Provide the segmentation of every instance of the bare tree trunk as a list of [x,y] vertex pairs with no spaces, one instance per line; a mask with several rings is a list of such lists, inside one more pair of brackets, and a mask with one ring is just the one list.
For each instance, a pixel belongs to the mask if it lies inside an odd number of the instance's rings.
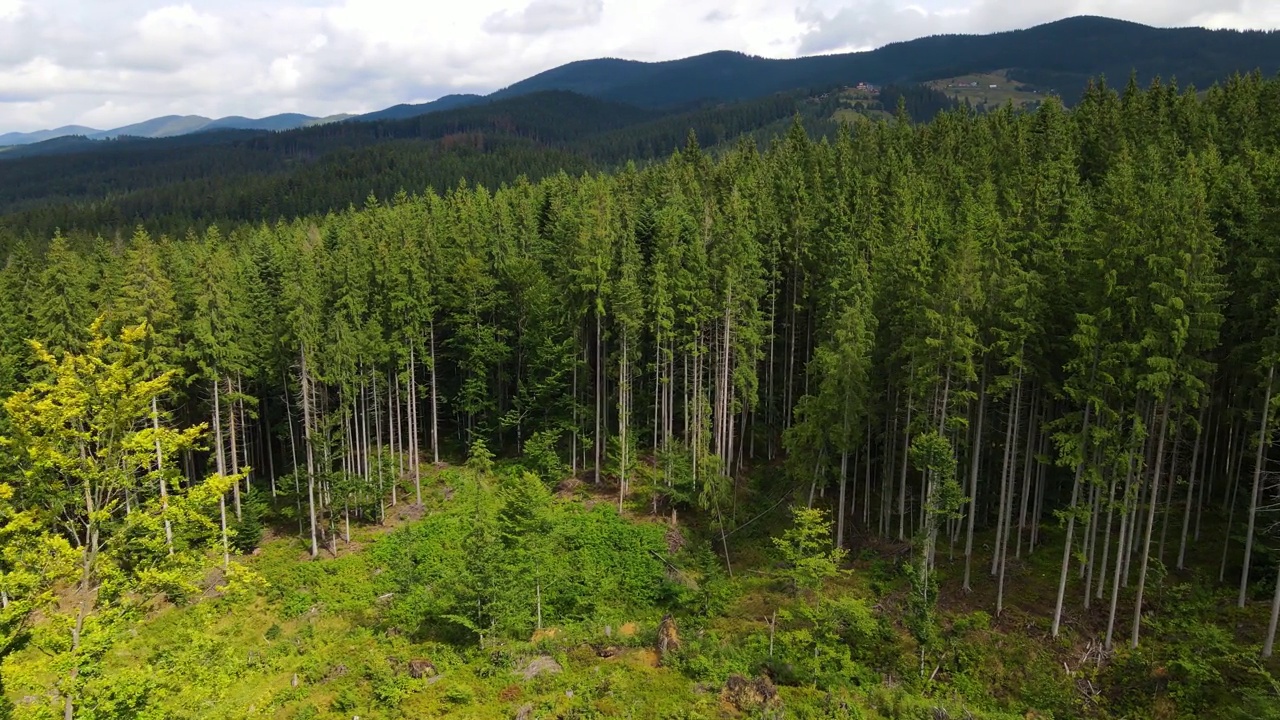
[[[229,434],[231,447],[230,457],[231,471],[232,475],[239,475],[236,430],[236,420],[234,404],[234,400],[229,413],[230,425],[230,430]],[[238,481],[232,486],[234,510],[238,520],[242,519],[242,509],[240,488]],[[232,392],[231,379],[228,375],[226,379],[227,392],[230,396]]]
[[[1005,512],[1006,499],[1010,491],[1009,486],[1009,479],[1012,448],[1017,440],[1015,435],[1016,421],[1019,409],[1016,398],[1007,415],[1006,432],[1002,449],[1002,456],[999,497],[997,507],[996,536],[991,557],[989,575],[993,577],[997,575],[1001,560],[1000,548],[1006,533]],[[1014,398],[1018,397],[1015,391]]]
[[295,503],[298,511],[299,527],[300,536],[303,531],[300,483],[298,477],[299,468],[296,437],[293,424],[292,407],[289,397],[291,393],[286,372],[283,381],[286,417],[290,438],[291,468],[295,486]]
[[[1206,498],[1206,489],[1211,487],[1214,480],[1214,474],[1216,470],[1221,427],[1221,417],[1223,413],[1219,412],[1214,422],[1214,428],[1210,435],[1212,444],[1210,454],[1202,459],[1200,473],[1202,480],[1199,485],[1199,491],[1197,497],[1197,511],[1194,515],[1195,525],[1193,540],[1197,544],[1200,540],[1201,518],[1204,514]],[[1207,500],[1212,500],[1211,493]]]
[[244,486],[244,493],[249,494],[251,490],[252,463],[251,458],[251,447],[248,433],[250,426],[246,419],[247,414],[245,409],[244,394],[241,378],[237,375],[236,380],[236,393],[238,397],[233,405],[232,412],[239,414],[240,445],[243,456],[243,464],[233,463],[234,467],[233,474],[238,474],[240,466],[245,469]]
[[1238,606],[1244,608],[1246,600],[1256,516],[1261,490],[1262,467],[1266,456],[1269,407],[1275,368],[1274,363],[1269,370],[1264,399],[1255,463],[1246,535],[1246,540],[1238,599]]
[[429,323],[429,356],[430,360],[431,408],[432,433],[431,437],[433,458],[433,463],[440,464],[439,445],[438,393],[437,380],[437,358],[435,344],[434,319]]
[[[571,440],[571,475],[576,478],[578,474],[578,459],[579,413],[578,374],[579,364],[575,350],[572,372],[572,417]],[[575,330],[575,343],[579,342],[580,332]]]
[[[219,392],[219,382],[215,377],[213,384],[215,448],[216,468],[219,479],[225,476],[226,467],[224,456],[221,420],[221,406]],[[224,571],[229,567],[229,548],[228,529],[225,499],[225,491],[219,495],[222,540],[224,555]]]
[[382,432],[381,415],[381,405],[378,397],[377,370],[371,370],[372,393],[372,403],[374,407],[374,446],[378,495],[379,522],[385,525],[386,517],[386,508],[383,472]]
[[907,476],[909,464],[908,460],[910,433],[910,425],[913,408],[912,400],[909,393],[906,419],[903,436],[902,465],[901,470],[898,502],[899,520],[899,541],[905,541],[907,536],[906,527],[907,520],[906,505]]
[[1262,653],[1263,657],[1271,657],[1273,650],[1277,629],[1278,620],[1280,620],[1280,574],[1278,574],[1276,588],[1273,599],[1267,634],[1264,644]]
[[864,527],[869,534],[872,475],[872,424],[870,415],[868,413],[865,444],[864,467],[864,482],[863,521]]
[[1121,525],[1116,545],[1117,555],[1114,566],[1111,597],[1105,643],[1105,649],[1110,650],[1113,643],[1113,637],[1123,564],[1121,559],[1126,543],[1129,526],[1129,514],[1127,508],[1131,492],[1131,488],[1134,469],[1134,457],[1131,451],[1128,456],[1123,499],[1121,507]]
[[1199,416],[1189,475],[1186,503],[1184,509],[1178,556],[1176,566],[1180,570],[1184,568],[1185,556],[1188,534],[1191,518],[1191,510],[1195,500],[1197,485],[1197,475],[1200,470],[1201,452],[1204,435],[1204,427],[1209,403],[1207,397],[1203,402]]
[[1033,390],[1032,402],[1028,417],[1023,474],[1023,489],[1021,493],[1017,536],[1015,548],[1015,558],[1021,558],[1024,531],[1026,526],[1029,499],[1032,493],[1033,480],[1032,475],[1036,435],[1035,421],[1039,406]]
[[[1223,547],[1220,564],[1219,577],[1220,582],[1225,581],[1225,573],[1230,544],[1231,534],[1237,502],[1236,497],[1240,484],[1233,474],[1228,473],[1228,487],[1224,497],[1224,504],[1228,509],[1228,514],[1226,527],[1223,533]],[[1227,457],[1228,465],[1231,457]]]
[[1092,407],[1091,402],[1086,402],[1080,437],[1081,445],[1081,457],[1077,465],[1074,476],[1071,501],[1069,508],[1071,512],[1068,518],[1067,531],[1065,541],[1051,634],[1056,638],[1059,633],[1062,610],[1068,573],[1075,526],[1074,511],[1078,501],[1081,481],[1085,466],[1085,450],[1082,445],[1086,442]]
[[1096,597],[1099,601],[1103,599],[1106,584],[1105,580],[1108,567],[1111,544],[1111,534],[1114,516],[1115,494],[1117,483],[1117,477],[1115,471],[1109,471],[1111,477],[1106,499],[1107,514],[1105,528],[1103,534],[1103,551],[1101,565],[1099,569]]
[[844,531],[846,507],[846,495],[848,471],[848,449],[842,449],[841,457],[840,480],[838,494],[838,504],[835,546],[839,548],[844,548]]
[[995,553],[999,560],[999,570],[996,617],[1002,615],[1005,578],[1007,570],[1007,550],[1012,521],[1012,512],[1014,488],[1013,469],[1016,465],[1016,456],[1017,444],[1020,436],[1021,404],[1023,386],[1022,379],[1022,372],[1020,368],[1012,415],[1010,420],[1012,433],[1011,438],[1007,438],[1004,471],[1002,475],[1002,488],[1007,486],[1007,491],[1002,492],[1002,506],[1001,510],[1003,534],[998,534],[998,546]]
[[595,398],[596,402],[594,446],[594,483],[599,484],[601,480],[602,470],[603,440],[601,427],[602,422],[604,395],[603,386],[603,357],[602,320],[600,312],[597,308],[596,317],[596,379]]
[[[1100,496],[1098,484],[1090,483],[1090,514],[1087,524],[1085,561],[1081,568],[1085,573],[1084,606],[1086,610],[1090,608],[1093,588],[1093,580],[1095,573],[1095,564]],[[1095,450],[1095,463],[1098,455]]]
[[159,436],[160,430],[159,426],[158,405],[157,399],[154,395],[151,399],[153,431],[155,435],[154,440],[154,445],[156,457],[156,465],[161,503],[161,512],[163,519],[167,551],[169,555],[173,556],[173,533],[170,519],[168,513],[168,499],[167,484],[163,469],[163,460],[162,449]]
[[399,405],[398,401],[399,389],[398,381],[396,380],[394,370],[388,369],[387,391],[388,413],[387,419],[388,429],[388,451],[392,457],[391,497],[390,506],[395,507],[398,503],[398,486],[401,479],[403,470],[401,464],[399,425]]
[[1158,545],[1157,557],[1160,562],[1164,564],[1164,554],[1166,543],[1169,519],[1173,498],[1173,491],[1178,479],[1181,442],[1181,427],[1179,423],[1174,430],[1175,435],[1167,486],[1164,496],[1161,533]]
[[310,378],[307,367],[306,349],[304,345],[300,354],[300,379],[304,416],[304,439],[308,486],[308,509],[310,532],[310,553],[312,558],[318,557],[317,526],[316,520],[314,452],[312,440],[312,423]]
[[[1035,486],[1035,499],[1029,543],[1029,553],[1033,553],[1039,539],[1039,534],[1043,509],[1045,489],[1046,463],[1039,462]],[[1048,439],[1046,434],[1041,436],[1040,449],[1040,454],[1045,455],[1048,450]]]
[[627,362],[628,340],[628,334],[625,328],[622,333],[621,354],[619,361],[618,402],[619,454],[619,488],[618,507],[619,515],[623,514],[625,497],[627,492],[627,451],[629,414],[627,406],[627,395],[629,383]]
[[409,444],[410,464],[413,474],[415,493],[415,503],[417,507],[422,507],[422,499],[418,431],[419,427],[416,379],[416,348],[411,340],[406,383],[409,432]]
[[[77,653],[80,646],[84,619],[86,615],[86,600],[80,600],[77,618],[72,630],[72,637],[71,654]],[[74,703],[71,693],[67,692],[64,696],[64,720],[74,720]],[[70,669],[69,678],[73,683],[78,676],[79,666]]]
[[1167,391],[1160,425],[1148,511],[1137,590],[1135,600],[1134,618],[1131,635],[1131,646],[1137,648],[1140,631],[1142,607],[1146,576],[1149,562],[1154,521],[1159,502],[1164,456],[1171,402]]

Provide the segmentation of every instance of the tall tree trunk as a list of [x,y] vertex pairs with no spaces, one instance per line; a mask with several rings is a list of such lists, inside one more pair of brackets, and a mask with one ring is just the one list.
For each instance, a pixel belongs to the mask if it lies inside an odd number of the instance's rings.
[[629,384],[627,361],[628,343],[628,331],[624,328],[622,333],[621,352],[619,361],[618,403],[619,451],[619,486],[618,509],[620,516],[623,512],[625,498],[627,491],[627,450],[629,414],[627,404],[627,395]]
[[1117,551],[1113,572],[1112,588],[1105,641],[1105,647],[1108,651],[1112,648],[1118,598],[1121,583],[1123,563],[1121,557],[1124,551],[1130,526],[1127,508],[1130,496],[1134,469],[1134,456],[1131,450],[1128,456],[1121,512],[1121,525],[1116,545]]
[[419,428],[418,413],[418,403],[416,381],[416,350],[415,345],[411,339],[406,382],[408,424],[409,422],[410,463],[413,475],[415,491],[415,503],[417,507],[422,507],[422,498],[418,432]]
[[1139,640],[1143,599],[1146,577],[1149,561],[1155,517],[1159,502],[1166,440],[1171,401],[1169,397],[1170,391],[1166,391],[1154,464],[1152,485],[1149,499],[1148,512],[1142,551],[1138,583],[1135,600],[1134,618],[1131,635],[1131,646],[1136,648]]
[[[579,415],[580,405],[578,385],[579,361],[575,350],[572,371],[572,397],[571,456],[571,475],[576,478],[579,470],[578,439],[580,430]],[[580,331],[575,328],[574,335],[575,344],[580,344]],[[585,347],[583,355],[585,356]]]
[[[1093,589],[1093,581],[1096,567],[1095,563],[1097,539],[1097,530],[1099,513],[1100,491],[1097,484],[1091,482],[1090,514],[1087,524],[1085,561],[1081,568],[1085,573],[1084,606],[1086,610],[1090,609]],[[1095,452],[1095,462],[1098,456]]]
[[1277,574],[1277,581],[1272,603],[1267,635],[1264,642],[1262,654],[1264,658],[1268,658],[1272,655],[1277,629],[1277,625],[1280,620],[1280,574]]
[[1009,484],[1009,479],[1012,449],[1017,440],[1015,433],[1016,421],[1019,410],[1017,403],[1017,393],[1014,392],[1014,402],[1007,415],[1006,434],[1002,448],[1002,456],[999,497],[997,506],[996,531],[996,536],[991,557],[989,575],[993,577],[997,575],[1001,559],[1000,547],[1006,534],[1005,514],[1004,510],[1007,497],[1010,491]]
[[848,472],[848,458],[849,454],[847,449],[842,449],[841,456],[840,481],[838,495],[838,505],[836,535],[835,547],[839,548],[844,548],[844,530],[846,507],[846,495]]
[[376,474],[378,493],[379,522],[385,525],[386,517],[386,508],[383,472],[383,464],[381,410],[381,405],[379,401],[377,380],[378,376],[378,370],[374,369],[370,372],[372,387],[372,401],[374,408],[374,448],[376,467]]
[[1007,492],[1002,492],[1002,506],[1001,510],[1003,534],[998,534],[998,546],[995,553],[999,560],[999,571],[996,615],[1002,615],[1005,578],[1007,570],[1007,551],[1012,522],[1012,512],[1014,488],[1013,469],[1017,463],[1017,446],[1020,436],[1021,412],[1021,403],[1023,387],[1022,378],[1022,370],[1020,369],[1011,420],[1012,438],[1007,438],[1005,464],[1002,476],[1002,487],[1007,486]]
[[1200,474],[1202,478],[1197,499],[1197,511],[1194,515],[1194,526],[1193,542],[1199,543],[1201,535],[1201,518],[1204,514],[1206,499],[1212,501],[1211,494],[1206,494],[1206,489],[1212,487],[1217,467],[1217,460],[1221,429],[1221,417],[1224,413],[1220,411],[1214,419],[1214,428],[1210,435],[1212,444],[1210,454],[1201,461],[1201,467]]
[[905,541],[907,536],[906,527],[907,520],[906,503],[907,478],[909,463],[908,459],[910,435],[910,425],[913,408],[912,399],[908,391],[908,400],[906,420],[904,425],[902,459],[898,500],[899,522],[899,541]]
[[241,377],[237,374],[235,386],[237,397],[232,409],[233,414],[238,411],[239,420],[237,424],[240,432],[240,447],[243,454],[243,463],[233,463],[233,474],[238,474],[240,466],[245,469],[244,490],[246,494],[251,492],[251,483],[252,465],[250,452],[251,448],[248,432],[251,425],[246,421],[245,398]]
[[1101,562],[1098,573],[1098,580],[1096,592],[1096,599],[1100,600],[1104,598],[1106,572],[1108,568],[1111,545],[1111,538],[1114,515],[1115,491],[1117,483],[1117,475],[1111,471],[1111,478],[1105,502],[1107,510],[1105,527],[1103,531],[1103,550]]
[[[1039,540],[1039,535],[1043,510],[1045,490],[1047,464],[1042,462],[1038,464],[1037,476],[1035,483],[1035,497],[1028,552],[1033,553]],[[1045,455],[1048,451],[1048,435],[1043,433],[1040,444],[1040,454]]]
[[1084,445],[1087,438],[1092,406],[1092,402],[1086,402],[1080,437],[1081,447],[1081,457],[1075,469],[1065,542],[1062,560],[1051,633],[1054,638],[1058,637],[1061,621],[1061,617],[1075,527],[1074,511],[1078,502],[1080,486],[1085,466],[1085,451]]
[[[212,384],[213,388],[214,412],[215,453],[217,474],[220,479],[225,476],[226,470],[223,443],[221,419],[221,407],[219,391],[219,381],[216,376]],[[225,498],[225,491],[219,497],[220,519],[224,560],[224,571],[229,568],[229,549],[228,528]]]
[[1269,369],[1260,426],[1253,478],[1243,560],[1238,598],[1238,606],[1244,608],[1246,600],[1256,515],[1261,489],[1262,467],[1266,456],[1269,407],[1275,368],[1274,363]]
[[437,378],[437,358],[435,344],[434,319],[429,322],[429,346],[431,397],[431,416],[432,428],[431,435],[433,463],[440,464],[439,445],[438,393]]
[[1035,421],[1039,409],[1033,386],[1031,405],[1029,411],[1024,456],[1023,479],[1023,487],[1019,500],[1020,504],[1017,537],[1015,547],[1015,558],[1021,558],[1024,531],[1026,526],[1029,501],[1032,491],[1033,480],[1032,475],[1036,435]]
[[311,383],[307,365],[306,349],[304,345],[300,354],[300,380],[303,408],[304,440],[308,490],[308,509],[310,536],[310,554],[312,558],[318,557],[317,525],[316,519],[314,449],[312,439]]
[[595,366],[596,378],[595,399],[596,408],[594,422],[595,426],[594,437],[594,483],[599,484],[601,480],[603,451],[602,422],[604,397],[603,366],[603,354],[602,319],[600,311],[597,307],[596,316],[596,361]]
[[[232,400],[229,414],[230,428],[229,436],[230,440],[230,462],[232,475],[239,475],[239,464],[237,447],[235,401]],[[238,480],[232,486],[234,509],[238,521],[243,519],[242,511],[241,494]],[[227,394],[231,395],[233,391],[231,379],[228,375],[226,379]],[[219,434],[220,439],[221,443],[221,434]]]
[[[79,604],[76,621],[72,629],[72,638],[71,651],[73,655],[80,650],[84,619],[87,613],[86,600],[82,599]],[[67,691],[64,695],[64,720],[74,720],[74,703],[72,693]],[[71,668],[69,675],[69,680],[74,683],[79,674],[79,666]]]
[[261,395],[262,408],[259,414],[259,431],[262,447],[262,454],[265,459],[270,483],[270,491],[273,499],[278,496],[277,476],[274,465],[273,435],[270,424],[270,408],[268,404],[269,391],[264,379],[259,386],[259,391]]
[[289,397],[291,393],[286,372],[283,381],[287,425],[290,437],[291,471],[295,486],[295,505],[298,512],[299,526],[299,534],[301,535],[303,531],[300,483],[298,477],[299,465],[297,451],[297,443],[293,423],[292,407]]
[[1198,475],[1200,471],[1201,451],[1204,435],[1204,427],[1209,403],[1207,398],[1204,398],[1197,424],[1196,435],[1191,462],[1187,492],[1187,497],[1184,509],[1176,569],[1182,570],[1184,566],[1188,534],[1188,529],[1191,523],[1191,513],[1192,507],[1195,502]]
[[168,512],[168,501],[167,482],[164,474],[162,449],[159,435],[160,431],[157,398],[152,395],[151,402],[153,431],[155,435],[154,440],[154,446],[156,457],[156,465],[161,503],[161,512],[163,519],[167,551],[169,555],[173,556],[173,534],[171,522]]
[[864,465],[864,484],[863,489],[864,493],[863,510],[863,526],[869,534],[872,475],[872,419],[868,413],[865,444]]

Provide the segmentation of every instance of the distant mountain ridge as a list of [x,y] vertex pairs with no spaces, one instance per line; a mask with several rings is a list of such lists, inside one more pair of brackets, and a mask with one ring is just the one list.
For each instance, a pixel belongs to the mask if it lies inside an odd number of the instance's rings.
[[969,73],[1003,70],[1015,81],[1068,93],[1080,92],[1091,77],[1107,76],[1114,83],[1124,83],[1132,72],[1143,85],[1158,76],[1203,88],[1236,72],[1258,69],[1269,75],[1280,71],[1280,32],[1161,28],[1108,18],[1079,16],[1024,29],[981,35],[940,35],[893,43],[871,51],[773,60],[725,50],[677,60],[656,62],[605,59],[574,62],[540,73],[494,93],[495,98],[554,88],[650,108],[676,107],[696,102],[731,102],[799,88],[819,89],[865,81],[877,84],[916,83]]
[[319,124],[344,120],[352,116],[346,114],[323,117],[317,117],[296,113],[285,113],[255,119],[241,116],[230,116],[214,119],[197,115],[172,115],[159,117],[108,130],[103,130],[77,125],[70,125],[48,130],[42,130],[25,133],[15,132],[0,134],[0,146],[26,145],[71,136],[81,136],[95,140],[110,139],[120,137],[162,138],[216,130],[257,130],[284,131]]
[[402,104],[361,115],[318,118],[293,113],[254,119],[235,116],[213,120],[199,116],[168,116],[106,131],[74,126],[34,132],[0,134],[0,146],[36,143],[71,135],[102,139],[126,136],[160,138],[218,129],[284,131],[334,121],[390,121],[463,108],[536,92],[565,91],[645,109],[671,111],[719,103],[743,101],[801,89],[820,90],[866,81],[877,85],[918,83],[973,73],[1004,72],[1011,81],[1058,92],[1070,103],[1091,78],[1106,76],[1113,84],[1124,83],[1132,72],[1143,85],[1158,76],[1203,88],[1236,72],[1259,70],[1268,75],[1280,72],[1280,32],[1161,28],[1100,17],[1079,16],[1023,29],[983,35],[938,35],[894,43],[870,51],[774,60],[726,50],[671,61],[647,62],[609,58],[576,61],[531,76],[486,96],[470,94],[448,95],[424,104]]

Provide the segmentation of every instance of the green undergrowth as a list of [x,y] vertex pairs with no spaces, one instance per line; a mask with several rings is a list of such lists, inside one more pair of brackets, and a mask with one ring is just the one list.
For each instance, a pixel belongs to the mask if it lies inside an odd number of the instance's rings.
[[[693,517],[677,528],[647,515],[643,497],[621,517],[614,502],[587,489],[559,498],[533,475],[509,467],[492,474],[452,468],[433,474],[424,490],[424,509],[390,509],[390,527],[354,524],[351,539],[311,560],[307,545],[292,537],[270,537],[229,577],[214,571],[204,595],[177,605],[156,597],[117,603],[91,615],[79,661],[77,717],[98,720],[121,718],[600,718],[1098,718],[1276,717],[1275,680],[1222,622],[1257,620],[1223,610],[1222,596],[1200,584],[1172,580],[1156,584],[1149,642],[1106,658],[1090,654],[1084,621],[1070,622],[1060,639],[1048,638],[1039,565],[1051,566],[1050,550],[1028,555],[1017,581],[1029,586],[999,618],[980,608],[986,597],[952,588],[962,564],[939,557],[943,600],[925,627],[915,621],[903,556],[865,546],[841,567],[782,563],[790,528],[784,508],[737,534],[730,545],[733,575],[715,550],[713,526]],[[19,720],[62,718],[61,692],[69,686],[68,627],[46,621],[38,626],[28,647],[5,661],[5,689]]]

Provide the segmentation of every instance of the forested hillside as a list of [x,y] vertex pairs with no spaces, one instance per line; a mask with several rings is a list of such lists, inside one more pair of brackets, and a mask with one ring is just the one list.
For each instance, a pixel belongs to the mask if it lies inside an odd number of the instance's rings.
[[3,677],[14,717],[514,717],[916,717],[1280,718],[1274,642],[1280,605],[1280,488],[1272,456],[1280,337],[1280,81],[1251,74],[1198,94],[1161,84],[1119,92],[1093,84],[1071,111],[1052,98],[1033,113],[947,111],[929,123],[863,121],[817,141],[798,122],[763,150],[748,140],[717,156],[692,141],[665,161],[603,173],[548,173],[540,180],[371,197],[360,207],[282,222],[221,225],[175,237],[143,225],[119,240],[86,229],[6,243],[0,279],[0,508]]
[[493,98],[547,90],[564,90],[645,107],[676,107],[705,100],[736,101],[799,88],[818,89],[867,82],[878,84],[913,84],[966,74],[1007,70],[1011,80],[1062,93],[1073,104],[1089,79],[1104,76],[1118,82],[1135,73],[1143,84],[1159,76],[1204,88],[1235,73],[1260,69],[1268,75],[1280,71],[1280,33],[1192,28],[1159,28],[1101,17],[1074,17],[1025,29],[984,35],[939,35],[895,43],[869,51],[775,60],[732,52],[718,52],[672,61],[649,63],[611,59],[579,61],[546,71],[494,93]]
[[[493,186],[521,177],[537,178],[562,170],[573,174],[668,156],[693,131],[706,146],[728,143],[745,133],[776,127],[800,113],[813,128],[832,133],[832,103],[810,102],[803,93],[781,94],[747,102],[665,114],[557,90],[405,119],[331,124],[278,133],[227,131],[163,139],[129,139],[103,142],[60,139],[49,145],[14,149],[0,165],[0,225],[14,233],[50,234],[56,229],[127,233],[139,221],[179,234],[217,222],[288,220],[360,203],[371,193],[386,197],[403,188],[445,190],[462,177]],[[935,98],[934,104],[911,105],[922,120],[950,101]]]

